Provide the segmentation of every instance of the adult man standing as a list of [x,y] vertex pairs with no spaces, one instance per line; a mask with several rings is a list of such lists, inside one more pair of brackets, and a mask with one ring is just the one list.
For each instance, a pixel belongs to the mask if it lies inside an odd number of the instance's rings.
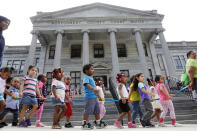
[[189,87],[191,90],[192,88],[193,97],[196,101],[197,99],[197,66],[196,53],[194,51],[190,51],[187,53],[187,57],[188,59],[186,65],[186,71],[189,77],[190,82]]
[[3,53],[4,53],[5,41],[3,35],[2,36],[3,31],[7,29],[10,23],[10,20],[3,16],[0,16],[0,68],[1,68]]

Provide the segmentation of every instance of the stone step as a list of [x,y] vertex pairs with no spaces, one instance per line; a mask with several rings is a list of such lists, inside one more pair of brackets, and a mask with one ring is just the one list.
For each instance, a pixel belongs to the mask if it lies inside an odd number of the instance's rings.
[[[184,124],[197,124],[197,120],[191,120],[193,119],[189,120],[177,120],[177,123]],[[116,119],[108,119],[104,121],[107,122],[108,125],[113,125],[113,124]],[[71,121],[74,126],[81,126],[82,121]],[[43,121],[41,122],[47,126],[52,126],[52,122],[45,122]],[[60,123],[63,127],[65,123],[65,119],[64,119],[60,121]],[[170,119],[169,121],[165,120],[165,124],[171,124],[171,123]],[[125,119],[123,122],[125,126],[127,125],[127,121]],[[32,120],[32,125],[35,125],[35,120],[32,119],[31,122]],[[139,120],[136,120],[136,124],[140,125],[141,124],[137,121]],[[90,120],[91,123],[93,123],[93,120]],[[157,123],[155,119],[155,124],[157,124]]]
[[[177,110],[179,111],[175,110],[175,114],[178,115],[191,114],[195,114],[197,111],[197,109],[192,110],[188,109],[190,110]],[[106,113],[106,115],[111,115],[118,114],[118,111],[116,110],[107,110]],[[54,111],[55,110],[51,110],[47,112],[46,113],[46,109],[43,114],[43,117],[48,116],[52,116]],[[73,114],[73,116],[82,116],[83,114],[83,110],[79,111],[75,111],[74,109]]]
[[[197,114],[176,114],[177,121],[178,120],[186,120],[184,118],[196,119],[197,121]],[[108,119],[116,119],[118,116],[118,114],[112,114],[110,115],[109,115],[104,116]],[[82,119],[82,115],[80,116],[73,116],[72,115],[71,120],[75,120],[74,121],[79,119],[81,117]],[[42,117],[42,119],[47,121],[47,120],[51,119],[53,115],[50,116]],[[170,121],[171,119],[169,115],[167,115],[166,120],[168,120],[168,117]],[[95,117],[92,115],[91,114],[89,118],[90,118],[90,119]],[[33,118],[35,118],[34,116]]]

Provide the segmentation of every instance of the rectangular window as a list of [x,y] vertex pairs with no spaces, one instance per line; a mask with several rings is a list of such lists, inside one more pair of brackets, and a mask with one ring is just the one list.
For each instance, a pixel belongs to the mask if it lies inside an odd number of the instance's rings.
[[117,44],[118,57],[127,57],[126,47],[125,44]]
[[54,59],[55,55],[55,45],[51,45],[53,46],[50,46],[49,55],[49,59]]
[[19,74],[23,74],[23,72],[25,64],[25,60],[21,60],[20,71],[19,69]]
[[72,80],[71,85],[71,89],[74,89],[76,91],[80,90],[81,82],[81,72],[79,71],[71,71],[70,74]]
[[7,67],[12,67],[12,60],[8,60],[7,65]]
[[158,54],[157,57],[159,64],[161,70],[164,70],[165,69],[163,59],[161,54]]
[[94,47],[94,57],[97,58],[103,58],[104,56],[104,51],[103,44],[95,44]]
[[[173,56],[174,62],[177,70],[178,69],[183,69],[183,65],[179,56]],[[182,59],[183,59],[183,58],[182,57]]]
[[14,60],[12,66],[15,70],[14,69],[13,74],[17,74],[18,73],[20,68],[21,62],[20,60]]
[[71,58],[81,58],[81,45],[72,45],[71,48]]
[[35,58],[35,66],[37,66],[39,62],[39,58]]
[[180,55],[182,56],[179,56],[182,64],[185,69],[186,66],[186,61],[184,55]]

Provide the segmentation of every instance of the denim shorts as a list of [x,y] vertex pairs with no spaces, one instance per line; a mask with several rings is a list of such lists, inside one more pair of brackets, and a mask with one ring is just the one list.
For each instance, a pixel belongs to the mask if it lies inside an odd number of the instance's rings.
[[56,100],[53,96],[52,98],[52,105],[54,106],[58,105],[63,106],[65,106],[65,103],[59,100],[60,101],[56,101]]
[[93,115],[100,114],[100,109],[99,104],[97,98],[85,98],[85,109],[84,114]]
[[27,96],[23,96],[21,100],[20,104],[27,105],[33,105],[38,104],[36,97]]

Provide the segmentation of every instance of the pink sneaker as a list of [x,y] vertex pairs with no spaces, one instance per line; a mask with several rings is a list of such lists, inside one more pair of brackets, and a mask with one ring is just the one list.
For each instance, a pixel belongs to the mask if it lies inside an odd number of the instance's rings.
[[124,127],[120,124],[120,122],[119,121],[115,121],[114,124],[114,126],[121,129],[122,128]]
[[128,128],[137,128],[137,125],[132,123],[133,122],[129,122],[128,124]]
[[37,124],[36,122],[36,127],[44,127],[45,125],[39,122]]

